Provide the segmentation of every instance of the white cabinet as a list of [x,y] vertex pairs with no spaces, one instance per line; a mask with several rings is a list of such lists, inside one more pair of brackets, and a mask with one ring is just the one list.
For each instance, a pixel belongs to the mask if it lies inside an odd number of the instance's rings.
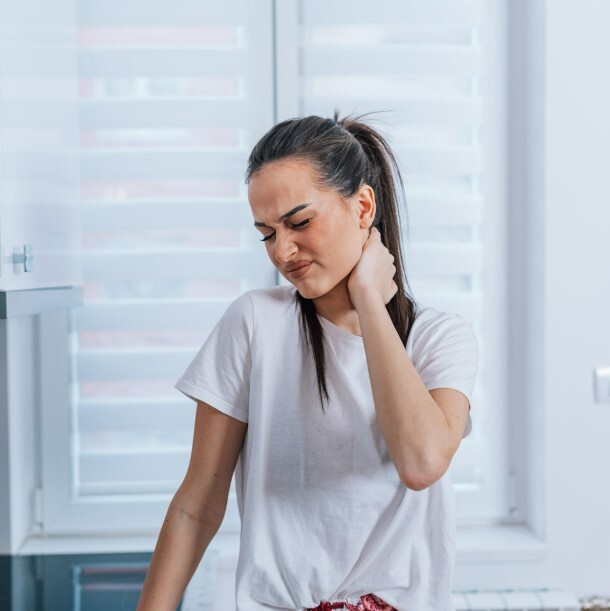
[[[76,0],[0,0],[0,290],[6,298],[11,292],[52,287],[74,287],[82,284],[82,266],[80,252],[80,213],[78,199],[79,180],[78,169],[78,103]],[[13,259],[23,259],[25,245],[31,245],[30,271],[25,271],[24,261],[13,263]]]

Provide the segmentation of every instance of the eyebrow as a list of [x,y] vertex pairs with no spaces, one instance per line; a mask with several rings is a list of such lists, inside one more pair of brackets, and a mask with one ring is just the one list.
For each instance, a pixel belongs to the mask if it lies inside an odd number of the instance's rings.
[[[281,222],[286,219],[296,214],[303,209],[311,205],[314,202],[307,202],[309,203],[304,203],[297,206],[280,216],[277,220],[277,222]],[[259,221],[255,221],[254,224],[255,227],[269,227],[269,226]]]

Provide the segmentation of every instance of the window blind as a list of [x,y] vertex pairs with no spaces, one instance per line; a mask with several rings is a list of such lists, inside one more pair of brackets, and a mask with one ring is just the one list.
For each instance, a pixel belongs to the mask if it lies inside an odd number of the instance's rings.
[[[45,489],[45,502],[56,509],[45,523],[47,532],[148,531],[159,527],[169,499],[185,473],[191,448],[194,416],[193,404],[172,387],[229,303],[245,290],[287,282],[274,271],[253,230],[243,177],[250,148],[274,122],[298,115],[390,110],[368,120],[389,139],[405,178],[409,224],[404,240],[408,278],[418,302],[461,315],[471,323],[479,338],[481,366],[473,403],[474,432],[462,444],[451,469],[461,523],[497,521],[506,515],[508,501],[502,395],[487,389],[502,387],[502,341],[498,317],[503,261],[502,199],[498,198],[502,140],[501,107],[500,3],[469,0],[382,2],[236,0],[214,3],[179,0],[172,3],[78,0],[81,140],[80,159],[85,305],[72,314],[71,470]],[[237,530],[238,518],[233,481],[223,529]],[[48,439],[64,452],[64,439]]]
[[307,0],[291,4],[278,3],[280,36],[284,70],[278,59],[278,105],[284,116],[316,114],[330,117],[336,107],[343,114],[381,111],[365,118],[386,137],[397,158],[405,185],[408,215],[403,215],[403,246],[409,284],[418,303],[460,315],[471,324],[479,340],[480,368],[472,409],[473,429],[456,454],[450,472],[455,486],[458,518],[461,524],[494,522],[508,516],[509,469],[507,464],[505,414],[502,393],[490,393],[488,389],[502,387],[503,347],[497,293],[503,289],[494,279],[505,277],[504,269],[501,186],[503,136],[501,126],[504,71],[502,49],[502,3],[474,0],[421,1]]
[[[78,0],[81,207],[84,269],[84,306],[73,312],[71,349],[73,359],[71,509],[46,525],[49,531],[78,527],[81,531],[96,527],[103,516],[105,530],[158,529],[169,499],[186,472],[192,444],[195,405],[172,387],[231,301],[247,289],[275,285],[275,276],[253,228],[244,178],[249,150],[273,122],[271,42],[271,2],[234,0],[218,3],[179,0],[169,3],[142,1]],[[235,527],[238,518],[233,490],[227,521]]]

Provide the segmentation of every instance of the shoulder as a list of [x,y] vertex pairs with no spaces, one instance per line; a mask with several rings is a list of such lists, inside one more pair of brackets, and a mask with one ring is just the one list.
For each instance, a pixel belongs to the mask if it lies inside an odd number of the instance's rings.
[[461,315],[454,313],[442,311],[436,308],[428,306],[423,306],[419,305],[416,309],[416,317],[412,328],[421,331],[432,331],[455,326],[470,325]]
[[285,303],[291,299],[291,295],[295,289],[291,286],[274,285],[270,287],[247,290],[235,297],[230,302],[228,307],[234,310],[246,310],[255,306],[279,304]]
[[280,316],[285,314],[289,309],[294,308],[297,302],[296,297],[296,288],[291,285],[274,285],[276,286],[250,290],[245,293],[251,301],[255,317],[266,316]]
[[431,349],[445,348],[449,349],[458,345],[463,345],[471,349],[476,349],[476,336],[471,323],[458,314],[442,311],[435,308],[418,306],[410,337],[412,341],[413,354],[425,352]]
[[267,328],[269,322],[275,325],[281,321],[287,322],[291,319],[290,312],[295,313],[297,301],[295,296],[296,288],[292,286],[277,285],[267,288],[247,290],[231,300],[225,308],[220,320],[225,325],[239,325],[248,329],[251,334],[256,327]]
[[237,319],[252,319],[252,301],[249,290],[231,299],[226,307],[222,318]]

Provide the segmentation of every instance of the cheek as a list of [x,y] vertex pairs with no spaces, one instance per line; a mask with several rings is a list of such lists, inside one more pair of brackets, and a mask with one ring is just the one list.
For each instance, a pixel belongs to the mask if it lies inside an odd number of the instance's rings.
[[311,247],[315,247],[319,251],[326,251],[336,253],[350,253],[353,249],[353,237],[350,232],[350,227],[343,223],[330,223],[323,227],[318,227],[307,236],[307,242]]

